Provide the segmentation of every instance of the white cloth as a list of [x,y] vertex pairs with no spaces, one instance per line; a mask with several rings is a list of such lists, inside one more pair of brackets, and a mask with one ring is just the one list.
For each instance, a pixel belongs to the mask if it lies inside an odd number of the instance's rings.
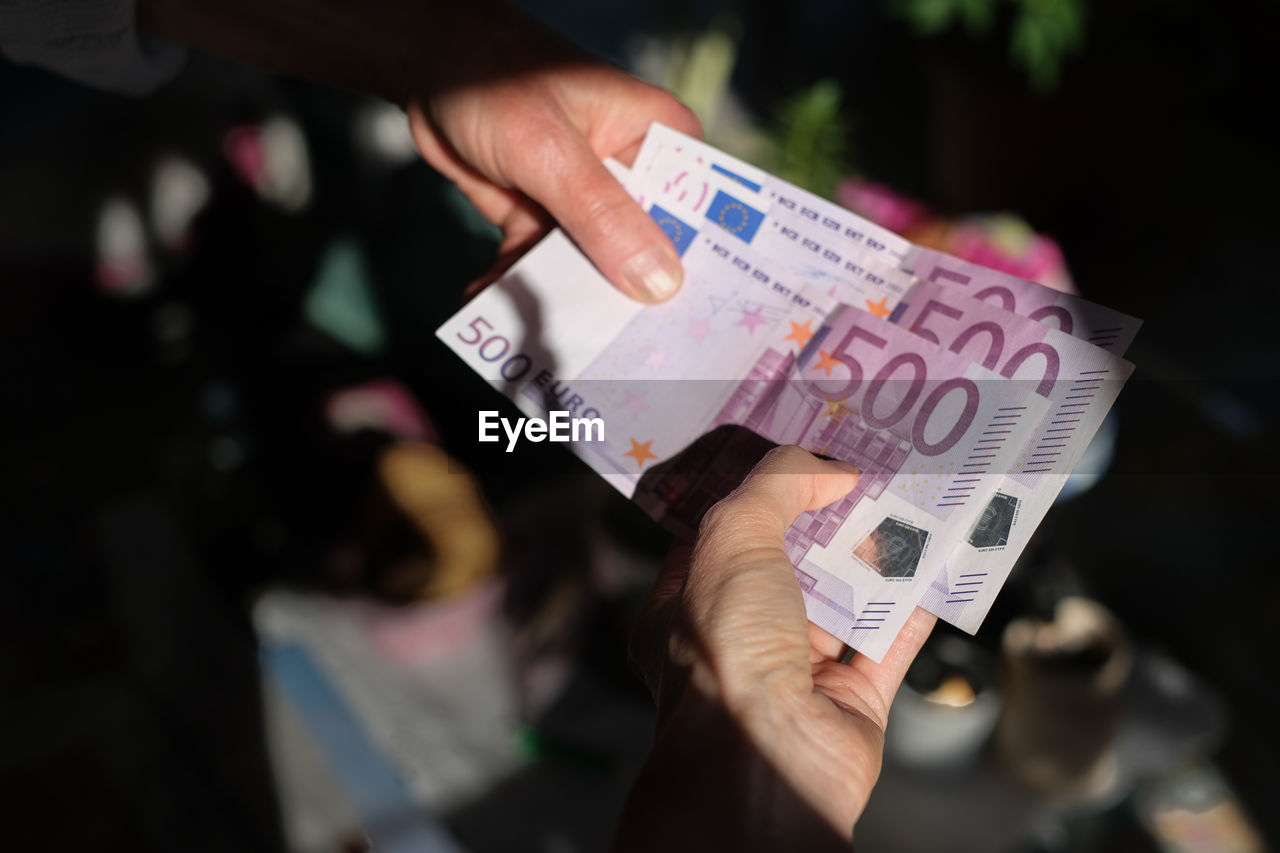
[[41,66],[64,76],[97,88],[138,95],[150,92],[174,76],[183,62],[184,52],[177,46],[140,39],[136,27],[135,0],[0,0],[0,52],[14,62]]

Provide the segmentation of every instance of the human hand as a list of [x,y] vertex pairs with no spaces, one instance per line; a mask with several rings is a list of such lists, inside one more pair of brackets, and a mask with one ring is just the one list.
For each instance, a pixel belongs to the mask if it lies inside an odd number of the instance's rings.
[[509,264],[551,226],[547,215],[557,221],[604,275],[624,293],[644,302],[659,302],[675,294],[683,275],[680,259],[669,240],[600,162],[608,155],[630,163],[651,122],[658,121],[695,136],[702,136],[699,120],[671,94],[589,57],[506,6],[469,3],[449,6],[438,12],[449,35],[435,51],[427,51],[417,77],[411,70],[401,94],[418,148],[429,163],[451,180],[503,234],[498,270]]
[[[782,544],[784,532],[801,512],[826,506],[844,496],[857,483],[857,474],[844,463],[825,462],[794,446],[772,450],[735,492],[712,508],[702,523],[695,548],[672,553],[644,610],[632,655],[659,704],[656,746],[624,818],[623,839],[660,819],[651,803],[672,802],[664,787],[707,775],[688,763],[704,760],[708,720],[729,721],[740,730],[740,742],[722,749],[718,760],[727,766],[714,783],[693,785],[684,795],[704,800],[685,814],[686,820],[711,821],[720,813],[719,829],[704,827],[705,834],[736,831],[748,847],[766,837],[796,842],[801,833],[813,837],[814,827],[794,824],[822,820],[827,838],[846,845],[879,773],[889,706],[907,668],[931,630],[935,617],[917,608],[880,664],[856,655],[850,664],[841,663],[844,643],[807,620],[800,588]],[[742,750],[753,750],[758,757],[743,771]],[[744,782],[734,791],[734,774],[728,767],[737,767]],[[800,809],[776,802],[791,797]],[[687,759],[674,754],[678,749],[693,753]],[[708,702],[723,712],[708,714]]]

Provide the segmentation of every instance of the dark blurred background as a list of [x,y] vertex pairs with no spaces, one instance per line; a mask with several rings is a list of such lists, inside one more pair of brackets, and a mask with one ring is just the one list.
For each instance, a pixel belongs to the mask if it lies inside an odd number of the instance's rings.
[[[670,538],[560,448],[532,444],[509,456],[475,444],[475,411],[507,406],[433,336],[493,258],[497,235],[446,182],[413,156],[399,114],[388,106],[193,54],[176,80],[144,100],[91,91],[35,69],[0,63],[0,387],[0,848],[16,850],[602,850],[651,735],[651,701],[626,666],[625,637]],[[883,780],[856,834],[859,850],[1261,851],[1278,837],[1280,580],[1276,557],[1277,307],[1273,42],[1280,22],[1272,4],[1178,0],[882,0],[784,3],[743,2],[648,5],[528,2],[531,12],[582,45],[675,90],[702,114],[710,141],[830,195],[852,176],[884,185],[949,223],[1002,212],[1055,242],[1083,295],[1146,320],[1129,358],[1138,366],[1109,426],[1103,478],[1053,510],[976,638],[940,626],[895,711]],[[1020,617],[1048,618],[1066,596],[1091,601],[1130,677],[1074,719],[1021,708],[1021,726],[1047,726],[1108,770],[1087,783],[1031,786],[992,732],[1014,714],[1005,627]],[[448,530],[419,519],[413,510],[445,503],[461,513]],[[402,486],[432,476],[451,484],[436,491]],[[961,676],[960,698],[938,690]]]

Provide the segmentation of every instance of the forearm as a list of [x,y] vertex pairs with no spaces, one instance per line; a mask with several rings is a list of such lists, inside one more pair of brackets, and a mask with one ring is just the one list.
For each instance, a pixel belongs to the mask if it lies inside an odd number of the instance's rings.
[[614,845],[615,853],[656,850],[675,851],[721,849],[772,851],[779,849],[848,851],[851,846],[852,820],[844,831],[836,828],[769,757],[760,733],[752,734],[721,704],[690,688],[662,718],[656,741],[628,799]]

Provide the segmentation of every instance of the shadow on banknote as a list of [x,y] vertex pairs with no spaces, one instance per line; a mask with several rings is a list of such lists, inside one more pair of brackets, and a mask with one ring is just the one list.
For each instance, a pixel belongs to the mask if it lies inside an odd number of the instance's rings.
[[[544,339],[545,333],[542,309],[538,299],[520,274],[516,273],[507,275],[504,284],[506,294],[511,301],[517,313],[524,321],[522,338],[516,342],[514,351],[525,355],[551,375],[558,375],[559,367],[553,350]],[[509,398],[513,398],[523,383],[518,379],[505,378],[500,391]]]
[[[766,454],[778,444],[740,425],[724,424],[704,434],[671,458],[647,471],[639,481],[632,500],[667,530],[683,540],[692,541],[696,536],[702,518],[712,506],[735,489]],[[900,520],[887,517],[859,543],[852,553],[862,565],[885,578],[908,578],[914,576],[929,534]],[[817,520],[816,528],[836,527],[860,495],[861,488],[855,488],[846,499],[821,510],[806,512],[797,522],[787,541],[789,555],[795,560],[814,538],[806,527],[806,520]],[[999,527],[998,518],[987,527]]]
[[692,541],[705,514],[712,506],[736,488],[764,456],[778,444],[742,426],[726,423],[704,434],[672,457],[648,470],[640,479],[633,498],[634,502],[666,529],[678,537]]

